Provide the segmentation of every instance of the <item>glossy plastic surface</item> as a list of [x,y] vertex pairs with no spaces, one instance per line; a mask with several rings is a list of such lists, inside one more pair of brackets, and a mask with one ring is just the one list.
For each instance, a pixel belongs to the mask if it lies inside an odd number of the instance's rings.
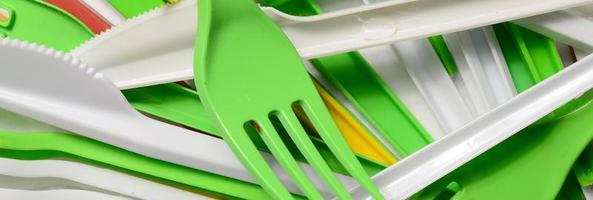
[[195,80],[197,89],[204,104],[218,124],[225,140],[246,166],[269,193],[276,198],[285,199],[289,197],[287,192],[262,158],[258,154],[244,127],[250,123],[255,126],[263,140],[290,175],[310,198],[320,197],[300,170],[282,142],[270,120],[273,116],[279,118],[291,139],[335,195],[342,198],[349,198],[346,188],[329,173],[327,165],[313,146],[291,108],[295,103],[301,106],[317,130],[320,136],[352,176],[377,199],[382,197],[360,165],[341,136],[319,96],[315,93],[315,89],[300,58],[280,29],[262,12],[256,4],[248,0],[238,1],[223,0],[209,1],[198,1],[198,30],[196,42],[195,67]]

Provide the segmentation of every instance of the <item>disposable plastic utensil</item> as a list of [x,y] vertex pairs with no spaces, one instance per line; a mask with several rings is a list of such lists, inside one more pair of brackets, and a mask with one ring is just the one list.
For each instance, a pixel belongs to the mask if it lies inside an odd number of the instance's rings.
[[[216,135],[218,131],[214,131],[214,127],[207,117],[205,112],[200,104],[196,104],[199,100],[196,93],[183,88],[169,85],[164,87],[158,86],[150,88],[143,88],[126,92],[128,99],[136,108],[153,116],[156,116],[166,120],[184,125]],[[327,162],[331,162],[331,166],[339,166],[339,164],[334,164],[335,159],[331,159]],[[32,39],[29,35],[26,39]],[[369,162],[363,162],[369,166]],[[319,143],[314,143],[318,146]]]
[[[117,88],[100,74],[73,59],[69,55],[39,46],[5,38],[0,43],[0,57],[6,65],[0,74],[0,107],[73,132],[131,151],[147,156],[182,165],[250,182],[255,181],[222,140],[199,133],[167,124],[147,117],[134,110],[126,101]],[[24,80],[18,79],[33,70],[37,71],[36,75],[28,75],[31,79]],[[292,191],[298,191],[290,182],[286,181],[287,187]],[[337,175],[347,184],[351,184],[349,178]],[[268,154],[264,154],[273,165],[277,164]],[[324,187],[319,186],[321,191],[325,192]],[[57,108],[62,112],[54,112]],[[71,105],[78,105],[75,109]],[[80,84],[70,84],[75,82]]]
[[37,190],[24,190],[10,189],[0,188],[0,198],[5,199],[35,199],[58,200],[78,200],[82,199],[89,200],[131,200],[131,198],[128,198],[95,192],[82,190],[63,189],[49,190],[35,191]]
[[[132,58],[137,57],[138,49],[142,49],[145,54],[146,44],[155,42],[147,42],[135,43],[130,45],[130,52],[134,55],[126,54],[122,54],[120,46],[114,49],[111,42],[105,40],[108,44],[100,42],[105,38],[109,38],[110,33],[117,33],[121,37],[135,38],[139,36],[129,35],[131,33],[139,33],[137,29],[142,25],[130,26],[130,24],[143,24],[146,19],[150,19],[153,27],[155,22],[161,19],[168,19],[167,23],[185,21],[185,18],[196,18],[187,15],[193,15],[184,10],[192,9],[195,13],[195,1],[187,0],[170,7],[165,7],[150,11],[150,13],[133,19],[111,30],[107,33],[101,35],[79,48],[73,54],[79,54],[83,60],[91,62],[93,67],[106,68],[100,71],[106,74],[110,79],[115,80],[117,85],[121,88],[126,88],[130,84],[123,84],[116,80],[121,80],[121,76],[138,75],[146,77],[144,73],[150,73],[162,76],[161,70],[165,67],[170,67],[175,65],[168,61],[165,63],[155,64],[154,59],[168,56],[159,54],[164,50],[168,48],[164,45],[159,45],[151,58],[150,66],[155,66],[156,71],[151,70],[151,67],[147,67],[144,62],[136,63],[139,68],[132,70],[126,67],[121,68],[110,66],[116,63],[120,63],[116,60],[123,57]],[[137,90],[123,91],[134,106],[142,111],[159,117],[213,134],[219,134],[214,129],[210,121],[202,115],[190,116],[186,111],[190,110],[202,113],[202,108],[195,104],[198,100],[196,95],[192,92],[171,86],[165,88],[158,86],[157,87],[136,89]],[[190,42],[178,42],[182,44],[190,44],[188,54],[194,49]],[[86,47],[83,46],[93,46],[90,52],[85,51]],[[182,15],[175,18],[171,18],[171,14]],[[169,40],[163,40],[164,43],[171,44]],[[141,32],[143,36],[147,32]],[[87,57],[87,53],[93,56]],[[167,92],[167,94],[159,94],[163,92]],[[164,31],[157,31],[161,34]],[[349,125],[343,124],[344,127]],[[126,43],[130,44],[128,40]]]
[[248,0],[237,1],[225,0],[208,1],[198,1],[198,25],[195,60],[195,82],[202,101],[217,122],[225,140],[261,184],[274,198],[283,199],[291,198],[288,193],[268,165],[258,153],[247,133],[244,126],[253,125],[267,146],[304,193],[311,198],[322,198],[296,164],[271,122],[271,118],[278,118],[297,147],[336,196],[342,198],[351,198],[344,186],[330,173],[329,168],[309,139],[293,111],[293,106],[301,107],[315,127],[321,137],[351,175],[374,197],[378,199],[383,198],[346,144],[318,95],[300,58],[280,29],[262,12],[256,4]]
[[[206,199],[205,197],[198,194],[188,192],[165,185],[142,179],[122,173],[85,164],[70,161],[52,160],[24,161],[5,158],[0,158],[0,174],[14,177],[31,178],[52,178],[66,180],[78,183],[90,188],[95,188],[122,196],[143,199]],[[53,185],[50,187],[59,187],[59,185]],[[28,185],[34,185],[34,183]]]
[[[589,56],[585,58],[519,95],[508,102],[484,115],[448,136],[434,143],[375,176],[374,181],[381,187],[381,191],[390,198],[399,199],[406,198],[480,154],[559,107],[582,94],[593,87],[593,57]],[[359,189],[354,192],[356,199],[368,199]]]

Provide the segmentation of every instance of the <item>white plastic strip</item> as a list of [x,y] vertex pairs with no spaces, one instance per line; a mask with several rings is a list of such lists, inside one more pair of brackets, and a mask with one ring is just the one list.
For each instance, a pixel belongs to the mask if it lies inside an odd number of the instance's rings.
[[478,55],[482,61],[483,67],[495,97],[496,97],[496,107],[506,102],[518,94],[515,86],[507,64],[500,48],[499,43],[492,27],[488,26],[483,28],[475,34],[472,34],[472,38],[476,41],[486,41],[484,42],[477,42],[475,43],[478,50],[487,49],[491,52],[479,51]]
[[40,199],[49,200],[106,200],[130,200],[132,199],[123,197],[110,195],[97,192],[81,190],[64,189],[46,190],[22,190],[12,189],[0,188],[0,199],[36,200]]
[[142,199],[207,199],[206,197],[161,184],[139,178],[115,171],[84,164],[78,163],[71,161],[49,160],[26,161],[4,158],[0,158],[0,174],[17,177],[36,178],[46,177],[49,178],[59,178],[98,188],[124,196]]
[[118,12],[110,3],[105,0],[80,0],[83,4],[89,8],[102,18],[106,20],[110,24],[114,26],[119,24],[123,22],[126,18]]
[[465,0],[447,1],[428,1],[394,0],[332,12],[317,16],[307,17],[290,16],[271,8],[264,8],[268,15],[275,19],[291,40],[303,58],[311,58],[391,43],[403,40],[423,38],[434,35],[456,32],[516,19],[581,5],[592,1],[588,0],[508,0],[486,1]]
[[[373,179],[387,199],[405,199],[457,168],[516,133],[542,117],[573,99],[578,97],[593,87],[593,56],[589,56],[527,90],[506,103],[440,140],[430,145],[374,176]],[[352,191],[356,199],[371,199],[360,187]]]
[[459,88],[467,90],[463,93],[468,95],[467,99],[471,102],[474,113],[479,116],[512,98],[516,93],[505,61],[491,27],[484,27],[456,33],[446,34],[445,38],[447,45],[455,60],[461,80],[459,83],[464,85]]
[[492,100],[495,100],[494,96],[488,91],[489,85],[487,81],[479,59],[477,50],[468,31],[464,31],[460,32],[445,35],[445,40],[449,49],[455,60],[460,81],[455,83],[464,85],[456,87],[460,90],[465,90],[463,94],[468,96],[465,99],[470,102],[468,105],[474,116],[478,116],[488,111],[493,105]]
[[556,12],[531,17],[513,21],[522,26],[566,44],[570,45],[580,50],[587,52],[593,52],[593,28],[593,20],[590,18],[577,15],[568,11],[560,11]]
[[468,122],[472,120],[472,115],[454,85],[427,39],[414,40],[398,42],[391,45],[412,79],[427,102],[431,110],[434,112],[437,119],[442,125],[447,133],[456,129],[464,125]]

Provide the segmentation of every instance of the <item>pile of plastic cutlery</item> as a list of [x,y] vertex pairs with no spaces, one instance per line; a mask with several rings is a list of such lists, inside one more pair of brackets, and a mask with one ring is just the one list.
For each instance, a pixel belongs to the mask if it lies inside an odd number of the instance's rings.
[[593,91],[593,0],[581,0],[286,0],[0,0],[0,199],[385,199],[593,199]]

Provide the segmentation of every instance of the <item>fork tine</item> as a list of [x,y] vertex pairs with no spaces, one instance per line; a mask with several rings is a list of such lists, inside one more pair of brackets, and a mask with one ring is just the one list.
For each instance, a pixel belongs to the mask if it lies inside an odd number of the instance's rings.
[[283,168],[290,175],[293,180],[307,197],[311,199],[323,199],[323,196],[316,189],[312,182],[308,178],[302,170],[298,165],[296,161],[287,148],[273,126],[269,120],[255,121],[259,126],[259,133],[262,139],[277,160]]
[[311,121],[321,137],[340,162],[346,169],[358,182],[362,187],[366,189],[371,196],[375,199],[385,199],[376,186],[372,181],[352,152],[340,133],[337,127],[331,118],[327,109],[321,102],[320,98],[319,100],[309,101],[301,101],[300,104],[310,120]]
[[257,180],[266,191],[275,199],[294,199],[290,193],[282,183],[265,160],[249,137],[243,126],[225,126],[223,130],[224,130],[231,134],[226,134],[224,138],[225,141],[245,166]]
[[311,141],[292,110],[288,109],[288,111],[280,111],[275,113],[288,133],[288,134],[306,159],[318,174],[320,177],[339,199],[352,199],[352,198],[345,188],[335,175]]

